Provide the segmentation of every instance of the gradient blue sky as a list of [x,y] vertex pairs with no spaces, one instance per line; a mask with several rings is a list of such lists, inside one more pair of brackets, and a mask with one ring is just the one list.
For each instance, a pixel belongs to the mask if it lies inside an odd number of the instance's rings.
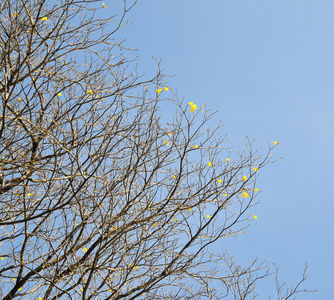
[[[247,137],[256,140],[254,148],[265,154],[268,139],[281,142],[274,150],[274,158],[284,157],[280,161],[267,167],[261,173],[257,184],[262,191],[260,198],[263,204],[253,209],[259,218],[248,230],[247,234],[220,244],[222,251],[229,250],[243,263],[258,257],[275,262],[280,268],[281,279],[290,284],[296,284],[301,277],[305,262],[309,264],[308,279],[302,287],[317,289],[318,293],[302,294],[297,299],[332,299],[334,262],[333,215],[334,208],[332,191],[334,142],[333,118],[334,106],[334,1],[284,0],[251,0],[247,1],[227,0],[194,1],[182,0],[141,0],[126,18],[134,25],[123,29],[120,35],[127,38],[126,45],[139,49],[139,73],[154,74],[156,66],[152,56],[158,59],[162,58],[162,66],[166,74],[178,74],[178,79],[170,81],[170,86],[178,91],[179,96],[185,95],[187,100],[200,105],[207,103],[208,107],[220,111],[213,120],[225,124],[222,133],[228,133],[228,139],[236,151],[244,149]],[[116,8],[107,0],[108,9],[112,11]],[[274,286],[270,286],[273,296],[275,296]]]

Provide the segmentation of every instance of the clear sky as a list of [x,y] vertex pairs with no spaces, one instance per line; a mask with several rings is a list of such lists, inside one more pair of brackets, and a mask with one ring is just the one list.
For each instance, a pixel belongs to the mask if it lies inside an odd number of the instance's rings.
[[[156,66],[152,57],[161,59],[166,74],[178,74],[178,79],[170,81],[170,87],[178,90],[178,94],[199,105],[207,103],[208,107],[219,111],[213,121],[224,123],[222,134],[227,133],[229,141],[236,151],[244,149],[247,137],[256,140],[254,148],[265,154],[268,139],[281,142],[274,150],[274,158],[283,157],[280,161],[261,170],[258,186],[262,191],[260,197],[262,204],[252,209],[259,218],[248,230],[247,234],[222,242],[219,246],[223,251],[228,250],[242,263],[258,257],[275,262],[280,268],[281,279],[290,284],[296,284],[301,277],[305,263],[309,264],[308,279],[302,287],[317,289],[318,293],[302,294],[297,299],[333,299],[334,261],[333,216],[334,208],[332,191],[334,142],[334,75],[334,0],[317,1],[303,0],[251,0],[247,1],[229,0],[192,1],[186,0],[141,0],[128,16],[128,20],[134,24],[123,29],[121,36],[127,39],[126,45],[139,49],[139,73],[154,74]],[[109,10],[113,11],[115,7],[106,0]]]

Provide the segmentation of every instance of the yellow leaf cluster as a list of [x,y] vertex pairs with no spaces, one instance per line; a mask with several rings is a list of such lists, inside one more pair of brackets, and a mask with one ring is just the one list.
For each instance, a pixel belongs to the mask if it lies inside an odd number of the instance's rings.
[[195,112],[193,111],[197,109],[197,105],[192,102],[188,102],[188,103],[191,107],[190,111],[193,112]]
[[159,95],[163,90],[167,91],[170,89],[168,87],[164,87],[164,88],[157,89],[156,91]]

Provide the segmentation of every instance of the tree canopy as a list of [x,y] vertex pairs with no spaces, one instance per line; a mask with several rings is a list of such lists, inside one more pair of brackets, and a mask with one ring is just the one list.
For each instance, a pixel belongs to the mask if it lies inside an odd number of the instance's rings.
[[[255,260],[247,266],[239,266],[234,258],[224,251],[214,251],[214,242],[242,233],[256,217],[248,211],[257,201],[258,190],[256,182],[258,172],[271,161],[271,152],[278,142],[268,144],[268,150],[262,158],[252,148],[252,141],[248,141],[248,148],[233,158],[220,126],[213,127],[209,120],[214,113],[201,104],[178,98],[177,91],[170,87],[157,60],[157,73],[150,78],[138,73],[135,62],[125,57],[127,50],[123,40],[117,41],[115,37],[126,20],[126,14],[137,2],[123,1],[123,11],[104,19],[100,12],[110,6],[99,1],[56,0],[4,0],[0,6],[0,93],[1,97],[0,156],[0,295],[2,299],[198,299],[205,297],[212,299],[252,299],[257,296],[256,282],[270,274],[270,264]],[[279,299],[286,299],[299,292],[298,287],[283,292],[282,286],[277,284]]]

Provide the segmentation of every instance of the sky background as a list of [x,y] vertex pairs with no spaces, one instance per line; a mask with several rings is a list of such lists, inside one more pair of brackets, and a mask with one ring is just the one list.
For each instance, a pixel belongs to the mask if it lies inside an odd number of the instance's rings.
[[[224,126],[221,132],[228,135],[229,144],[234,146],[234,151],[245,150],[246,136],[255,140],[254,148],[265,155],[269,138],[271,143],[275,140],[280,142],[273,152],[274,157],[284,159],[261,170],[257,185],[262,191],[259,198],[263,204],[252,209],[258,217],[245,234],[222,242],[218,245],[223,251],[228,250],[241,262],[250,262],[257,257],[275,262],[280,268],[280,279],[292,285],[297,283],[301,278],[305,262],[309,265],[307,282],[301,286],[318,290],[317,293],[299,295],[298,299],[333,299],[334,262],[333,255],[334,244],[333,233],[333,187],[334,121],[333,115],[334,109],[334,1],[282,0],[256,0],[242,1],[212,0],[208,1],[170,0],[141,0],[126,17],[134,25],[123,28],[120,36],[127,38],[126,45],[139,49],[139,73],[154,75],[156,71],[156,64],[152,57],[163,60],[161,65],[166,74],[177,74],[178,78],[169,82],[170,87],[178,90],[179,96],[186,96],[186,100],[201,105],[206,103],[208,107],[219,111],[212,120],[215,122],[223,121]],[[275,299],[275,287],[267,280],[262,297],[270,290]],[[109,12],[116,10],[116,4],[106,1]]]

